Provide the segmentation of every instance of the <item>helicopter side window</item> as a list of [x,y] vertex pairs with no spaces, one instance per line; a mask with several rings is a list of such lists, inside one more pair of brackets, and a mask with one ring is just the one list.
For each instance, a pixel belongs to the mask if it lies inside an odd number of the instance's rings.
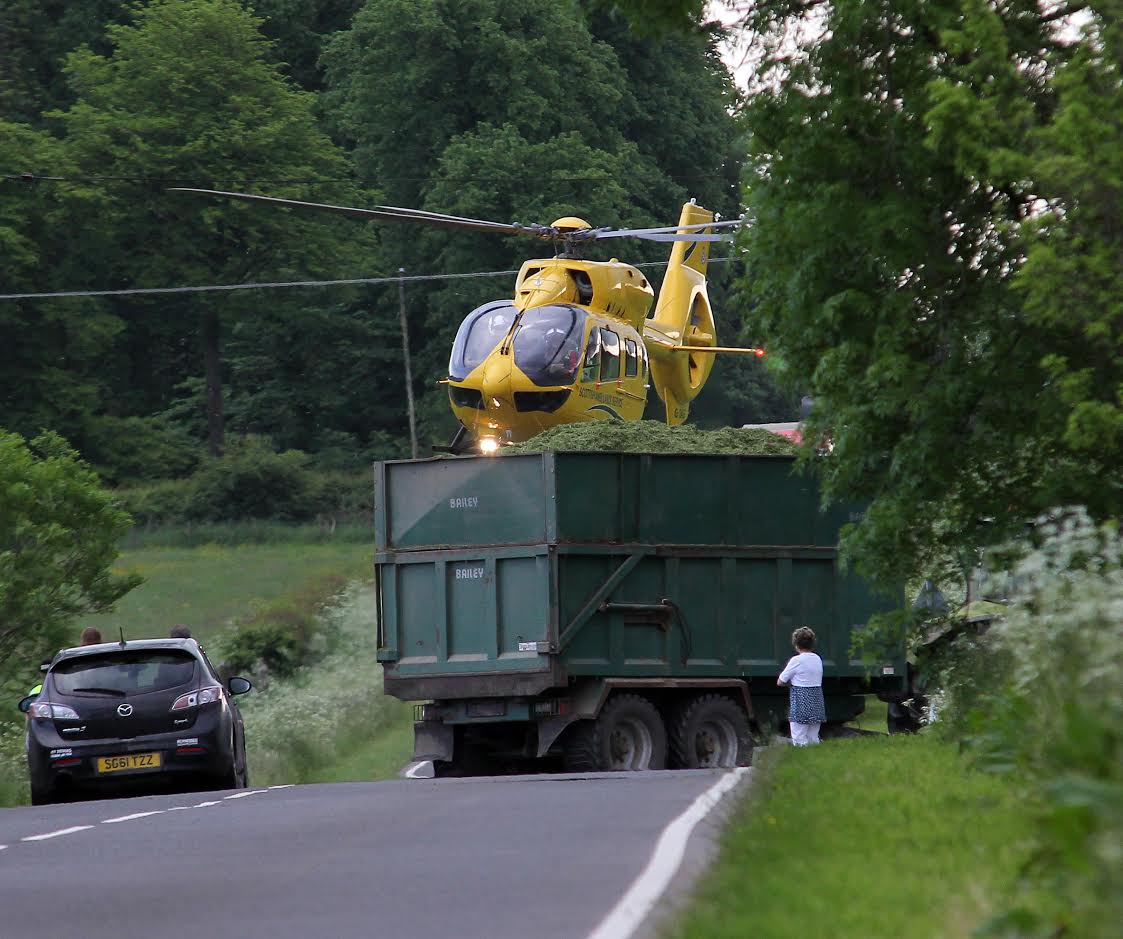
[[484,305],[471,312],[462,322],[457,333],[450,358],[449,375],[453,380],[462,381],[489,356],[506,335],[516,315],[515,307],[507,301],[496,301]]
[[639,369],[639,357],[637,343],[631,339],[625,339],[625,353],[624,374],[626,378],[637,377]]
[[619,336],[613,331],[604,328],[600,330],[602,347],[601,382],[615,381],[619,379],[621,373],[620,350],[620,343]]
[[580,380],[587,382],[595,382],[599,380],[599,370],[601,350],[601,338],[599,329],[593,328],[590,333]]

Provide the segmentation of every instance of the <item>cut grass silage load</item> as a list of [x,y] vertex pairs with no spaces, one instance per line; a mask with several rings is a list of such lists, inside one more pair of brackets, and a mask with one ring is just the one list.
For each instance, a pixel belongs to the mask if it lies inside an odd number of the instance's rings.
[[771,455],[793,455],[796,451],[795,445],[788,439],[758,428],[724,428],[716,430],[705,430],[689,424],[672,427],[662,422],[651,420],[635,422],[609,421],[605,420],[560,425],[545,431],[525,442],[504,448],[499,452],[509,454],[551,451],[633,452],[649,453]]

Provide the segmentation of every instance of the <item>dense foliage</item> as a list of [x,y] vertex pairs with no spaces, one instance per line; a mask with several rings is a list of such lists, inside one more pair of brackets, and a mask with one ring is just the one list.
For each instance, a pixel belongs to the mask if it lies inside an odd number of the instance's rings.
[[[109,570],[118,552],[118,544],[130,521],[101,487],[95,475],[57,435],[45,434],[28,443],[17,435],[0,431],[0,667],[8,662],[38,661],[66,643],[64,634],[74,616],[103,611],[140,581],[136,576],[116,576]],[[8,669],[0,668],[0,681],[7,677]]]
[[[906,576],[941,554],[1003,539],[1050,504],[1080,503],[1101,518],[1120,512],[1123,481],[1119,469],[1123,367],[1119,327],[1123,306],[1119,260],[1123,237],[1114,221],[1121,201],[1121,6],[1113,0],[1088,5],[1080,19],[1065,18],[1066,8],[1024,0],[1003,3],[840,0],[809,15],[802,5],[757,3],[749,20],[767,48],[761,68],[775,80],[757,94],[745,112],[751,154],[746,196],[753,223],[742,242],[750,260],[744,290],[755,306],[766,340],[781,351],[791,382],[808,383],[816,397],[815,421],[834,441],[833,459],[824,465],[828,492],[873,499],[873,505],[852,541],[867,569],[885,576]],[[796,47],[781,37],[812,14],[818,18]]]

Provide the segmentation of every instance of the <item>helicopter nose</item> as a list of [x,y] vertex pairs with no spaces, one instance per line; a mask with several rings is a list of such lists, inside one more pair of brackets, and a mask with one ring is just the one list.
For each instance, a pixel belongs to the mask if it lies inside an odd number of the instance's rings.
[[491,418],[498,418],[514,412],[511,382],[511,361],[509,356],[494,356],[485,365],[481,389],[485,409]]

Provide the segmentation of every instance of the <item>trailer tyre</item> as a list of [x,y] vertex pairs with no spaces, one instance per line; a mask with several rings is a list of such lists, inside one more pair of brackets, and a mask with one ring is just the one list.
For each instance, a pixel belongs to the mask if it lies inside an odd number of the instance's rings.
[[653,704],[642,696],[633,694],[616,694],[608,700],[595,720],[582,721],[570,726],[563,747],[566,770],[570,772],[628,771],[665,768],[667,757],[667,737],[661,716]]
[[887,730],[890,735],[905,733],[916,733],[922,725],[922,708],[927,704],[927,700],[919,695],[906,702],[897,702],[891,701],[887,703]]
[[671,724],[670,748],[673,765],[680,768],[700,768],[746,766],[750,764],[753,746],[748,718],[743,709],[732,699],[723,695],[707,694],[693,699],[680,710]]

